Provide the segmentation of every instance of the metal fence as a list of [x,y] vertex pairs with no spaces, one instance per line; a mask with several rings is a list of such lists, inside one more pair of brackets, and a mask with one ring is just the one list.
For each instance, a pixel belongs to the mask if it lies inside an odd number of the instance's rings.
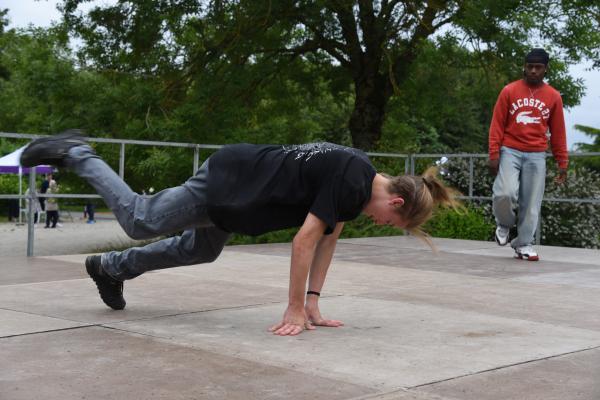
[[[440,160],[443,156],[449,159],[460,158],[468,160],[469,168],[468,195],[459,196],[460,199],[470,201],[474,200],[483,201],[492,201],[491,196],[475,196],[473,191],[474,175],[474,164],[476,159],[487,158],[488,154],[466,153],[444,154],[409,154],[368,152],[367,155],[372,158],[392,158],[404,160],[404,174],[415,174],[417,160],[422,159]],[[151,141],[98,138],[89,138],[90,142],[118,144],[120,148],[118,173],[121,178],[125,180],[125,147],[129,145],[185,148],[193,150],[193,163],[190,173],[195,173],[199,166],[201,150],[218,150],[222,145]],[[28,232],[27,256],[33,256],[34,234],[34,209],[32,205],[36,195],[36,177],[35,168],[32,168],[29,177],[29,195],[0,194],[0,199],[23,199],[28,200],[27,218]],[[543,202],[556,202],[580,204],[589,204],[600,205],[600,199],[594,198],[550,198],[544,197]],[[52,195],[44,195],[45,198],[68,198],[73,199],[102,198],[98,195],[88,194],[56,194]],[[32,140],[48,135],[38,135],[0,132],[0,138],[7,138]],[[600,152],[589,152],[585,153],[569,152],[569,158],[581,157],[600,156]],[[540,215],[536,237],[536,243],[540,242],[542,216]]]

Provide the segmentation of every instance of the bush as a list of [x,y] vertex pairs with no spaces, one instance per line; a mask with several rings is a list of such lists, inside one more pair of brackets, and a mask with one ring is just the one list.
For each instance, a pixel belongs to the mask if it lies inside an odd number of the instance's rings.
[[475,240],[482,240],[486,241],[492,239],[494,224],[485,213],[482,209],[470,205],[466,207],[464,212],[459,213],[451,209],[439,209],[435,214],[433,218],[425,224],[425,231],[434,237]]
[[369,218],[361,214],[359,217],[352,221],[346,222],[340,238],[376,237],[387,236],[399,236],[404,235],[404,230],[390,226],[382,226],[374,224]]
[[286,243],[291,241],[296,233],[298,229],[296,228],[292,228],[284,230],[271,232],[258,236],[249,236],[238,234],[233,234],[231,238],[228,243],[228,245],[261,244],[266,243]]
[[[5,175],[0,175],[0,193],[5,194],[12,194],[19,195],[19,190],[18,175],[14,174],[7,174]],[[9,204],[9,200],[0,200],[0,216],[6,216],[8,212]],[[24,182],[23,187],[23,194],[27,188],[26,182]]]
[[[543,244],[561,246],[592,248],[596,249],[600,248],[600,205],[580,203],[567,203],[545,202],[542,207],[542,225],[541,236]],[[556,174],[555,170],[549,170],[546,197],[554,198],[585,198],[600,199],[600,173],[583,168],[569,171],[567,183],[561,186],[552,183]]]
[[[5,175],[0,175],[0,193],[5,194],[12,194],[19,195],[19,176],[16,174],[7,174]],[[28,180],[23,183],[23,193],[27,189],[28,185]]]
[[[482,209],[474,206],[467,206],[463,212],[459,213],[451,209],[438,209],[433,217],[424,227],[426,232],[435,237],[474,240],[492,240],[494,224]],[[341,238],[375,237],[388,236],[400,236],[405,234],[403,230],[390,226],[377,226],[367,216],[361,215],[355,220],[346,222]],[[234,234],[228,244],[254,244],[291,242],[298,229],[289,229],[252,237]]]
[[[374,237],[385,236],[393,236],[404,235],[403,231],[397,228],[389,226],[379,226],[374,224],[370,219],[361,214],[356,220],[346,222],[340,238]],[[230,245],[247,244],[278,243],[291,242],[299,228],[288,229],[269,233],[254,237],[234,234],[229,242]]]
[[[600,205],[577,203],[561,203],[544,201],[541,212],[542,218],[541,243],[545,245],[591,248],[600,248]],[[549,157],[546,184],[545,198],[561,198],[600,199],[600,173],[576,165],[569,170],[567,183],[562,186],[555,185],[553,181],[557,173],[553,159]],[[469,168],[467,159],[451,159],[446,167],[447,171],[445,180],[462,192],[468,195]],[[492,193],[493,178],[487,173],[487,159],[476,159],[474,168],[473,195],[491,197]],[[490,201],[470,202],[470,208],[476,210],[488,224],[494,224]],[[447,224],[456,224],[461,225],[468,222],[461,221],[459,216],[456,221],[450,219]],[[477,225],[479,222],[471,221],[471,217],[465,216],[466,220]],[[479,229],[474,225],[473,230]],[[437,236],[442,235],[431,232]]]

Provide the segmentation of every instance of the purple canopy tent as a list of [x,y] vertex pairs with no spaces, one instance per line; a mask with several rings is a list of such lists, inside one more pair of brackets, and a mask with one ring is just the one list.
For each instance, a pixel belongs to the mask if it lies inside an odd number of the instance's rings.
[[[21,154],[26,146],[24,146],[11,153],[0,158],[0,173],[5,174],[12,173],[21,175],[29,173],[30,169],[28,168],[24,168],[20,166],[20,158]],[[41,165],[36,167],[36,173],[41,173],[46,174],[52,172],[52,167],[45,165]]]
[[[22,195],[22,175],[29,174],[30,168],[21,167],[20,162],[20,158],[21,154],[26,146],[24,146],[11,153],[0,158],[0,174],[19,174],[19,195]],[[41,165],[35,167],[36,173],[44,173],[42,174],[52,173],[53,169],[47,165]],[[21,199],[19,199],[19,207],[21,210]],[[19,213],[19,222],[21,217],[21,213]]]

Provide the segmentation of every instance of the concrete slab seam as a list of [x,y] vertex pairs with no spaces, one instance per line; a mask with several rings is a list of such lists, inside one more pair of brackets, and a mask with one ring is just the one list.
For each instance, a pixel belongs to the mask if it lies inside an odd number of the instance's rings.
[[3,339],[16,337],[29,336],[40,334],[57,332],[62,331],[74,330],[82,328],[96,327],[100,325],[92,324],[88,324],[90,325],[84,325],[73,327],[62,328],[52,329],[41,331],[31,332],[27,333],[17,334],[2,336],[0,337],[0,341]]
[[592,350],[600,349],[600,345],[573,351],[535,359],[525,361],[511,364],[504,365],[484,370],[478,371],[473,373],[460,375],[453,377],[425,383],[413,386],[408,387],[405,389],[414,389],[436,384],[453,380],[477,375],[489,372],[491,372],[517,366],[533,363],[547,360],[554,359],[566,356],[580,353]]
[[[102,325],[97,325],[97,327],[114,331],[120,333],[136,336],[143,337],[147,337],[158,340],[162,342],[176,345],[182,346],[176,342],[171,341],[171,338],[167,337],[154,335],[147,333],[128,330],[112,326]],[[218,354],[219,353],[211,352],[214,354]]]
[[34,282],[29,282],[10,284],[0,285],[0,288],[9,287],[29,286],[42,285],[46,284],[51,283],[69,282],[77,280],[90,280],[90,278],[88,277],[80,277],[78,278],[67,279],[57,280],[46,281]]
[[[561,325],[559,324],[547,322],[537,321],[529,319],[510,317],[501,314],[487,313],[479,312],[481,311],[470,310],[469,313],[485,316],[491,315],[507,319],[529,323],[532,322],[559,328],[569,328],[586,331],[593,333],[598,333],[600,330],[579,327],[568,324]],[[463,311],[459,305],[454,306],[450,306],[443,303],[430,303],[426,301],[413,300],[409,301],[405,300],[400,301],[396,300],[397,301],[406,304],[410,304],[418,306],[426,306],[435,305],[436,307],[454,311]],[[374,300],[390,301],[377,296],[377,293],[369,292],[357,293],[350,295],[340,295],[343,296]]]
[[[161,318],[168,318],[180,316],[204,313],[218,311],[225,311],[240,310],[249,309],[272,305],[282,304],[287,303],[284,301],[271,301],[267,302],[241,305],[217,308],[203,309],[205,310],[188,311],[179,313],[158,315],[151,316],[131,319],[120,320],[116,321],[112,321],[106,324],[115,324],[149,320]],[[330,298],[344,296],[342,295],[330,295],[326,296],[323,296],[323,298]],[[105,322],[97,325],[100,326],[104,326]]]
[[0,310],[8,311],[13,312],[30,315],[32,316],[41,317],[59,320],[77,323],[81,323],[82,321],[75,320],[71,319],[68,319],[56,316],[48,315],[37,313],[26,311],[20,310],[16,310],[3,307],[0,307]]
[[425,400],[461,400],[454,397],[442,397],[435,394],[422,394],[411,389],[405,388],[401,388],[396,390],[375,393],[348,399],[346,400],[377,400],[382,397],[397,394],[401,395],[402,394],[414,395],[418,397],[422,397]]

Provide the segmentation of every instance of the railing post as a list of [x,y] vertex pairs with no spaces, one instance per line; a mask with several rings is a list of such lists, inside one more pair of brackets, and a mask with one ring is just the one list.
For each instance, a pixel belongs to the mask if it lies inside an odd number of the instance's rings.
[[38,201],[36,194],[36,178],[35,167],[31,167],[29,173],[29,189],[28,216],[28,228],[27,251],[27,257],[33,256],[34,244],[34,211],[35,207],[34,205],[34,201]]
[[469,158],[469,197],[472,198],[473,194],[473,188],[474,170],[474,163],[473,158],[471,155]]
[[413,175],[415,174],[415,159],[413,155],[409,155],[410,161],[410,174]]
[[193,172],[191,173],[195,174],[199,167],[199,147],[197,144],[194,148],[193,168]]
[[124,180],[125,160],[125,143],[121,143],[120,145],[120,149],[119,168],[119,174],[120,178]]

